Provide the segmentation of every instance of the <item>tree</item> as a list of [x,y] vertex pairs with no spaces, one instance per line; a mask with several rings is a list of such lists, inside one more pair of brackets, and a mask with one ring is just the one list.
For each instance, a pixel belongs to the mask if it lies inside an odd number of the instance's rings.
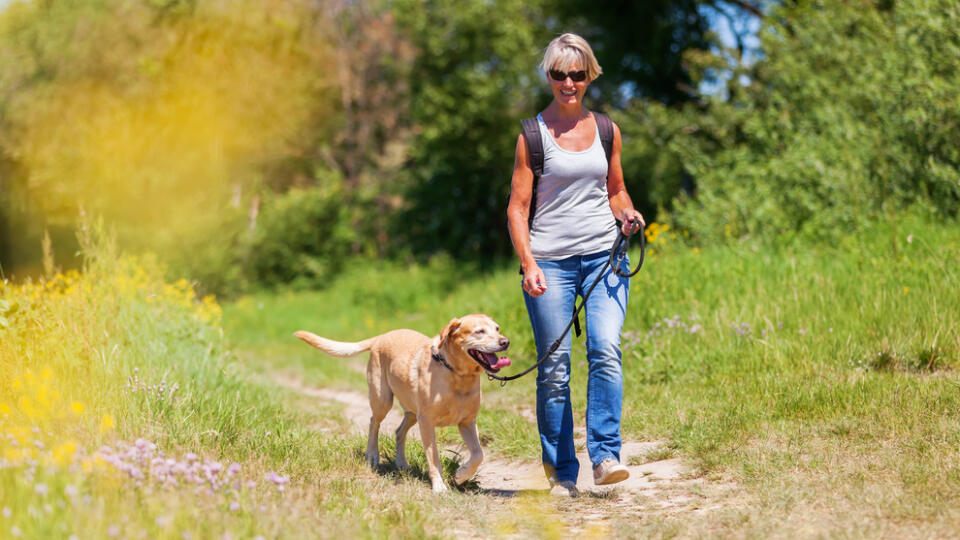
[[397,0],[392,4],[398,23],[418,52],[411,69],[411,115],[416,134],[407,167],[411,188],[406,191],[407,206],[399,215],[394,229],[416,253],[429,253],[442,250],[484,261],[509,251],[505,214],[515,142],[520,118],[532,114],[540,76],[535,68],[546,36],[538,21],[539,3],[521,0],[437,0]]

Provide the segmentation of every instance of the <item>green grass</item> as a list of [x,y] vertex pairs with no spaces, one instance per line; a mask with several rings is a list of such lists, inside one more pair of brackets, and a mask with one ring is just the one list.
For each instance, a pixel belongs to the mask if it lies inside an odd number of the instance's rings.
[[[623,431],[628,439],[669,441],[671,452],[685,458],[707,476],[737,482],[753,506],[775,511],[735,510],[729,528],[712,529],[697,521],[646,528],[627,523],[626,529],[657,534],[699,535],[702,531],[766,534],[773,530],[801,530],[795,512],[819,512],[817,532],[868,537],[878,531],[936,532],[958,514],[948,502],[960,499],[960,423],[954,417],[960,403],[957,369],[960,365],[960,304],[956,261],[960,260],[960,227],[935,225],[914,216],[897,224],[897,237],[883,223],[831,244],[798,242],[782,246],[748,240],[693,249],[676,237],[662,236],[631,289],[630,307],[624,330],[625,389]],[[512,341],[513,369],[520,370],[536,359],[514,264],[484,275],[461,273],[453,263],[440,262],[431,271],[397,266],[358,265],[323,291],[302,295],[264,294],[243,299],[225,309],[225,326],[239,348],[256,352],[270,367],[299,371],[308,380],[363,389],[363,377],[285,336],[302,328],[336,339],[357,340],[400,326],[434,335],[450,317],[480,311],[495,318]],[[488,450],[513,457],[538,459],[539,450],[535,429],[515,412],[535,408],[533,376],[505,386],[487,382],[480,426]],[[575,344],[572,388],[575,414],[583,421],[586,376],[582,342]],[[864,516],[862,522],[842,520],[847,513]]]

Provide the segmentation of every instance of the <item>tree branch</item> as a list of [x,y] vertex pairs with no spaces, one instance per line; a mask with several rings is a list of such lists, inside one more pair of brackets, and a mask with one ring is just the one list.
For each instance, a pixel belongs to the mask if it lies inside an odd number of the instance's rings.
[[765,19],[765,15],[759,7],[744,0],[722,0],[723,1],[735,5],[757,17],[761,19]]

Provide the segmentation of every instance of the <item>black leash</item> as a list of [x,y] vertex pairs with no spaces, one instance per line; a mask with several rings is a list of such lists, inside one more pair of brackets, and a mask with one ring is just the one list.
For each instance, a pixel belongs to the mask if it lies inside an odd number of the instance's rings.
[[640,242],[640,257],[636,267],[632,272],[626,273],[620,270],[621,263],[626,259],[630,236],[636,235],[636,231],[633,235],[623,235],[622,228],[618,228],[618,236],[614,244],[609,257],[605,265],[589,288],[586,294],[581,297],[580,305],[576,306],[570,321],[563,332],[551,345],[545,354],[539,358],[535,364],[518,374],[502,377],[486,372],[488,379],[501,381],[501,388],[508,382],[522,377],[538,367],[553,353],[559,348],[563,339],[578,320],[579,313],[597,284],[606,276],[607,267],[611,268],[616,275],[629,278],[637,274],[642,266],[645,254],[645,229],[643,223],[634,223],[634,230],[639,232]]

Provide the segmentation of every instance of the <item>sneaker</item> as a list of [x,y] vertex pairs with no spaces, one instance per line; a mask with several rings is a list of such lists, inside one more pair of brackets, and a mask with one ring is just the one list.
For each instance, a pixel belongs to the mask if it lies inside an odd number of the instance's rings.
[[568,481],[561,481],[557,482],[551,479],[551,486],[550,494],[551,496],[577,498],[580,494],[575,482],[567,480]]
[[630,475],[627,467],[621,464],[616,460],[612,458],[608,458],[604,460],[593,469],[594,481],[596,485],[605,485],[617,483],[628,479]]

